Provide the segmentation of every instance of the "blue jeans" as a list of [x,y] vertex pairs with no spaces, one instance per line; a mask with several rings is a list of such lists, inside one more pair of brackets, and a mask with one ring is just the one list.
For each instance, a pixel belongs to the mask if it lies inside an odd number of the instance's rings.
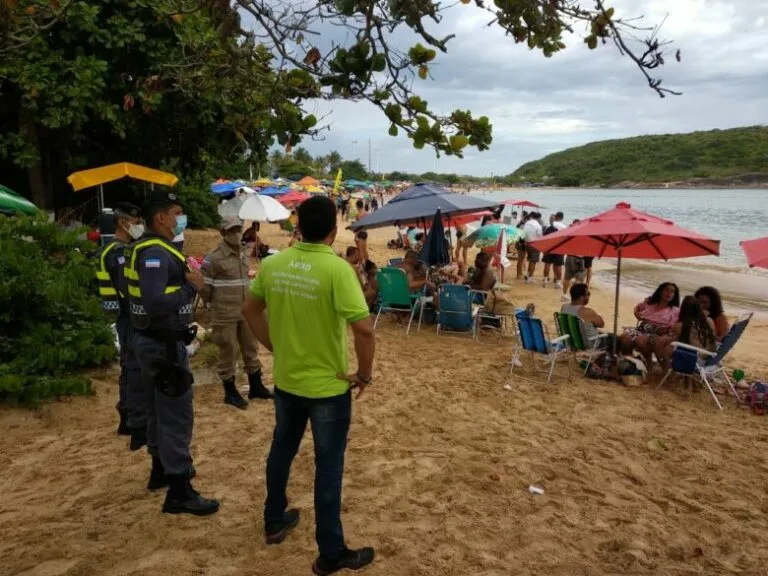
[[267,495],[264,515],[266,524],[280,524],[288,504],[286,490],[292,462],[299,448],[308,420],[310,421],[314,441],[315,465],[314,500],[316,523],[316,539],[321,555],[332,558],[338,557],[345,547],[341,517],[341,498],[344,457],[351,416],[351,396],[349,392],[338,396],[320,399],[303,398],[283,391],[275,387],[275,407],[276,423],[266,469],[267,483]]

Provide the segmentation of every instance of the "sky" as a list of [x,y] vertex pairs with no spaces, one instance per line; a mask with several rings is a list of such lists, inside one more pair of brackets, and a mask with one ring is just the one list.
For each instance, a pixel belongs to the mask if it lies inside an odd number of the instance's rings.
[[[448,54],[439,54],[426,81],[416,80],[414,87],[433,109],[446,115],[455,109],[470,109],[475,116],[487,115],[493,126],[493,145],[484,153],[468,148],[463,159],[435,155],[433,150],[415,150],[406,136],[387,136],[388,121],[375,107],[366,103],[314,101],[307,104],[307,111],[324,118],[329,127],[320,141],[304,140],[303,144],[314,156],[336,150],[346,158],[358,158],[367,165],[370,140],[371,168],[378,172],[400,171],[418,173],[432,171],[483,176],[511,174],[518,166],[553,152],[594,141],[646,134],[675,133],[768,124],[768,0],[613,0],[617,18],[644,16],[644,24],[663,24],[660,36],[673,41],[667,64],[658,71],[667,87],[684,93],[662,99],[649,88],[641,72],[610,43],[591,52],[578,36],[566,38],[567,49],[549,59],[505,37],[499,28],[485,26],[491,16],[472,5],[457,4],[445,11],[443,22],[427,28],[437,36],[457,35],[448,45]],[[415,38],[402,33],[395,39],[402,46],[413,45]],[[675,62],[674,50],[681,49],[682,62]]]

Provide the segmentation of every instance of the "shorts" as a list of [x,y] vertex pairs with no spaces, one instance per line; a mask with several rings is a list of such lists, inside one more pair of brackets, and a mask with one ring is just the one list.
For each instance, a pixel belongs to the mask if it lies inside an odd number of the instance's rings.
[[541,252],[533,247],[526,245],[526,248],[525,248],[528,261],[532,263],[539,263],[541,256]]
[[594,257],[583,257],[584,264],[584,268],[587,269],[591,269],[593,264]]
[[567,282],[574,279],[580,283],[584,283],[586,277],[586,273],[583,261],[583,259],[575,257],[568,257],[565,263],[564,280]]
[[542,262],[546,264],[550,264],[556,266],[563,266],[565,261],[565,256],[556,254],[544,254],[542,258]]

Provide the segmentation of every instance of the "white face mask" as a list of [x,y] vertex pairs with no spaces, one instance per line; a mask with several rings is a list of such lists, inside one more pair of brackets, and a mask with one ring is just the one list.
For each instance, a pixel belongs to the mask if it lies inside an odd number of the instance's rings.
[[130,224],[127,229],[128,234],[130,235],[132,239],[137,240],[145,233],[145,229],[143,224]]

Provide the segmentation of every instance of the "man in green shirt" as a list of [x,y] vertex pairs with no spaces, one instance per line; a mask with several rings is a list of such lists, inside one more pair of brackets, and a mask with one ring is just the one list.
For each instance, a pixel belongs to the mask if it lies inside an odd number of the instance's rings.
[[[313,573],[323,576],[344,569],[358,570],[374,561],[373,548],[350,549],[346,548],[340,516],[344,456],[351,415],[351,388],[358,388],[357,398],[370,383],[375,345],[372,320],[358,278],[351,266],[331,249],[337,233],[336,208],[330,199],[318,196],[305,201],[298,207],[298,225],[304,241],[263,261],[258,275],[252,283],[244,309],[245,318],[261,344],[273,353],[276,425],[267,464],[267,496],[264,513],[267,544],[280,544],[299,520],[299,510],[287,508],[286,491],[291,465],[300,445],[308,419],[311,424],[315,449],[315,500],[316,534],[319,556],[313,565]],[[348,376],[347,325],[353,329],[358,371]]]

